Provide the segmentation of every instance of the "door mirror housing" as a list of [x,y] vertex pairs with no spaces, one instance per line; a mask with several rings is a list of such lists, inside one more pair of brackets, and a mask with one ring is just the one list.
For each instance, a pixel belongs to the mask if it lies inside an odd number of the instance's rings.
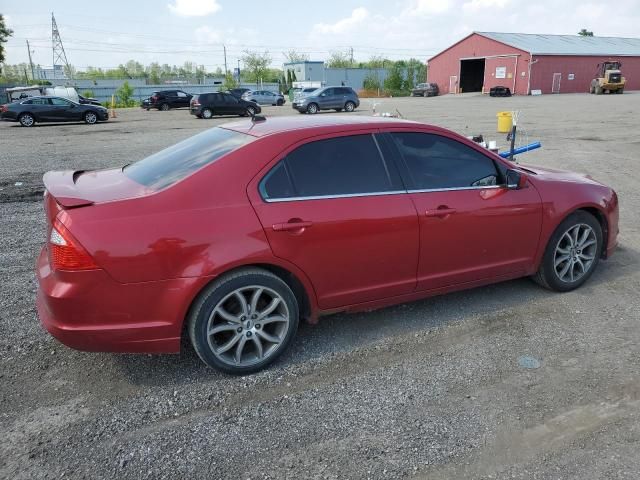
[[512,190],[523,188],[526,181],[526,176],[520,172],[510,169],[506,173],[506,185],[507,189]]

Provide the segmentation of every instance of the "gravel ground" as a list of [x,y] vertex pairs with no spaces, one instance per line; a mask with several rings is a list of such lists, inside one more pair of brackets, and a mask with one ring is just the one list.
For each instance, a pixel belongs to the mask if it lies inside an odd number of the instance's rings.
[[[640,93],[630,92],[620,96],[566,95],[495,99],[475,95],[383,100],[377,111],[399,111],[407,118],[438,124],[468,135],[482,133],[505,144],[504,137],[494,133],[498,110],[521,110],[520,127],[529,140],[542,140],[543,148],[520,157],[528,163],[585,172],[617,189],[621,203],[621,247],[580,290],[561,295],[543,291],[527,278],[367,313],[327,316],[316,326],[302,325],[291,349],[268,370],[248,377],[229,377],[204,367],[186,343],[180,356],[85,354],[62,346],[40,328],[34,308],[35,285],[33,265],[44,236],[41,175],[48,170],[115,166],[134,161],[224,120],[199,121],[184,111],[148,112],[135,109],[118,111],[118,117],[102,125],[43,125],[28,129],[5,123],[0,126],[0,231],[3,247],[0,251],[0,478],[164,478],[321,479],[399,478],[636,479],[640,477],[640,272],[640,178],[638,167],[640,144],[635,131],[640,123]],[[265,115],[298,115],[286,106],[264,108]],[[524,355],[537,359],[540,368],[524,368],[519,361]],[[365,99],[357,114],[371,115],[372,102]]]

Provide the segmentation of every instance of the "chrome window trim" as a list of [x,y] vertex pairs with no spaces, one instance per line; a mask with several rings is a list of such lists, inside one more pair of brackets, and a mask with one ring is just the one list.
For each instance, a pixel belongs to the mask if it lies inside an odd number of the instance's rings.
[[348,194],[320,195],[322,196],[291,197],[272,199],[264,199],[265,202],[270,203],[289,202],[296,201],[319,200],[329,199],[350,198],[373,196],[380,196],[391,195],[406,194],[407,190],[395,190],[397,191],[376,192],[372,192]]
[[452,191],[467,190],[481,190],[490,189],[505,188],[505,185],[491,185],[487,186],[480,186],[458,187],[441,188],[429,189],[413,189],[407,190],[407,193],[419,193],[442,192]]
[[493,185],[489,186],[456,187],[446,188],[411,190],[399,190],[383,192],[373,192],[350,194],[342,194],[315,196],[292,197],[273,199],[262,199],[267,203],[274,203],[298,201],[333,199],[362,197],[373,196],[380,196],[417,193],[445,192],[450,191],[479,190],[506,188],[506,185]]

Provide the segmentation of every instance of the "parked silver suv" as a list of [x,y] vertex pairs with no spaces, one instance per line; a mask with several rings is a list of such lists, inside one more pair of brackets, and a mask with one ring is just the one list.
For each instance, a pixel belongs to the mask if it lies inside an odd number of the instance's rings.
[[314,114],[321,110],[331,110],[352,112],[361,104],[357,94],[351,87],[341,86],[335,87],[326,87],[320,88],[305,97],[296,99],[292,102],[292,107],[302,113]]
[[270,91],[249,91],[242,94],[242,99],[249,101],[252,101],[261,105],[275,105],[280,106],[285,103],[285,99],[283,95],[279,93],[275,93]]

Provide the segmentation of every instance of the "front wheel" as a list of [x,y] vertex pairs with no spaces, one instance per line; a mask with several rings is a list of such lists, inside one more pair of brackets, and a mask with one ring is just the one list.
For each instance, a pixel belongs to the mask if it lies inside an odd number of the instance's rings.
[[305,111],[310,114],[315,114],[317,113],[319,109],[317,104],[313,103],[310,103]]
[[291,342],[298,327],[298,304],[295,296],[287,284],[277,276],[265,270],[252,268],[244,270],[222,277],[205,290],[192,309],[188,322],[189,336],[197,354],[207,365],[231,374],[247,374],[261,370],[271,363],[284,352]]
[[549,240],[539,269],[534,278],[536,282],[547,289],[564,292],[578,288],[590,277],[597,266],[602,250],[603,235],[601,225],[594,216],[584,211],[577,211],[566,218],[557,228]]
[[355,109],[355,103],[348,101],[346,103],[344,108],[346,112],[353,112]]
[[254,117],[256,113],[256,109],[254,107],[250,106],[246,108],[246,114],[252,117]]
[[207,108],[203,109],[201,114],[202,118],[207,119],[211,119],[213,115],[213,111],[211,109]]
[[84,122],[91,125],[96,123],[98,119],[96,114],[93,112],[86,112],[84,116]]
[[32,127],[35,123],[35,119],[31,114],[27,113],[26,114],[22,114],[19,118],[19,123],[24,127]]

